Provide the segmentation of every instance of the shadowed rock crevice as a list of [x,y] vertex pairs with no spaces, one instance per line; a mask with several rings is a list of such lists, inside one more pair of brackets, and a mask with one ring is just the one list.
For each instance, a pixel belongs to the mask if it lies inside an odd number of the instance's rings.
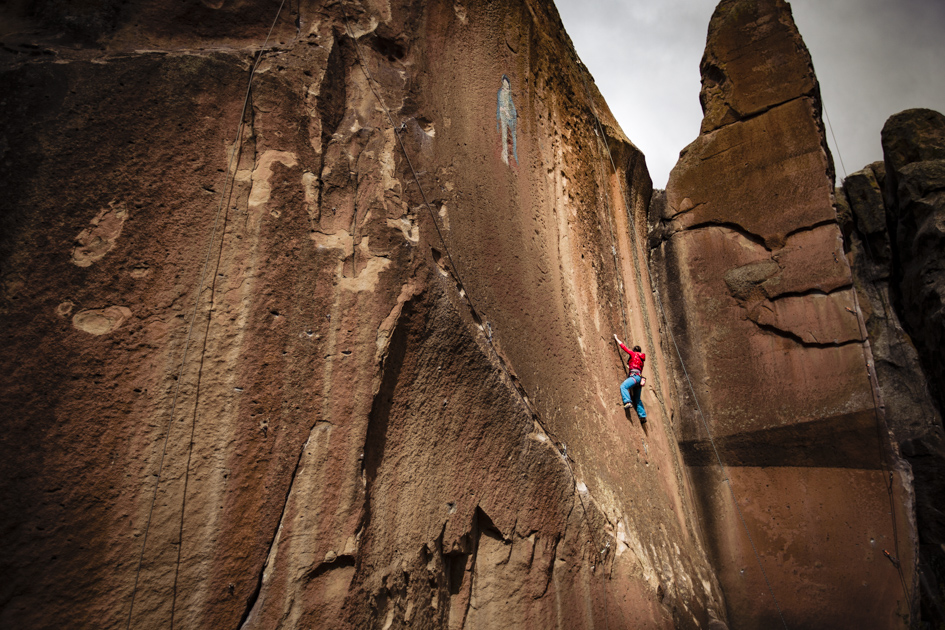
[[721,228],[738,234],[747,240],[765,249],[766,251],[771,252],[773,248],[768,245],[763,237],[750,231],[740,224],[719,219],[696,223],[677,230],[668,235],[670,238],[681,232],[693,232],[713,228]]
[[[782,338],[791,340],[800,346],[808,348],[822,349],[843,347],[849,345],[862,343],[861,339],[840,340],[826,341],[821,342],[807,340],[802,336],[792,331],[782,329],[770,324],[765,324],[752,320],[761,330]],[[808,336],[812,336],[811,332]]]

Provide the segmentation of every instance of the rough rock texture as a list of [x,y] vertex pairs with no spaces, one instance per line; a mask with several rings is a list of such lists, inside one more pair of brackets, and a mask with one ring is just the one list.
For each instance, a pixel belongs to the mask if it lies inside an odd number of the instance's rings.
[[[681,448],[694,476],[709,540],[733,628],[779,628],[779,606],[788,627],[819,628],[856,627],[886,628],[907,627],[913,618],[915,537],[909,469],[891,447],[871,373],[871,358],[834,207],[833,166],[826,148],[820,114],[819,92],[809,56],[783,0],[722,0],[712,18],[702,65],[704,119],[700,136],[684,150],[668,182],[665,198],[651,209],[652,240],[664,304],[683,357],[675,372],[680,393],[695,389],[681,410]],[[716,441],[709,443],[706,426]]]
[[[537,0],[286,4],[256,71],[241,119],[250,72],[279,2],[88,2],[9,3],[2,9],[0,187],[0,348],[5,416],[0,463],[0,626],[15,628],[431,627],[468,628],[719,627],[726,614],[675,438],[674,385],[659,344],[659,321],[647,270],[645,211],[652,188],[642,156],[621,133],[575,55],[551,4]],[[647,428],[623,414],[616,388],[624,374],[610,335],[616,331],[648,351]],[[844,340],[856,333],[835,319],[838,294],[825,298],[822,314]],[[785,300],[769,326],[799,327],[797,307]]]
[[837,201],[846,201],[848,212],[841,212],[845,243],[865,317],[888,424],[914,473],[918,532],[920,539],[920,588],[923,620],[936,624],[945,623],[945,519],[941,503],[945,492],[945,436],[941,416],[941,342],[943,337],[941,312],[943,231],[941,225],[945,212],[943,184],[935,164],[945,156],[945,116],[928,110],[908,110],[890,118],[881,134],[887,162],[878,162],[845,178]]
[[945,404],[945,361],[940,350],[945,344],[945,221],[945,115],[931,110],[907,110],[890,118],[883,127],[882,134],[886,175],[884,192],[893,248],[895,252],[893,267],[901,308],[907,327],[917,339],[924,364],[929,372],[932,393],[941,407]]

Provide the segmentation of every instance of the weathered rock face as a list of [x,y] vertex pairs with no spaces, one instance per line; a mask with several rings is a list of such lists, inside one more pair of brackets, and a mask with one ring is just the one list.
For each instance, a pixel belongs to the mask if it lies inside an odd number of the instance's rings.
[[945,276],[942,272],[945,261],[945,130],[945,115],[931,110],[908,110],[889,118],[882,131],[886,174],[885,185],[885,199],[895,254],[893,266],[896,280],[897,294],[907,326],[919,343],[923,360],[929,372],[932,391],[940,406],[945,405],[945,361],[940,350],[945,342]]
[[[878,162],[845,178],[837,200],[845,204],[841,222],[859,299],[864,311],[878,381],[889,426],[914,474],[917,523],[920,541],[919,582],[922,620],[934,623],[945,623],[945,569],[945,557],[942,545],[945,541],[945,516],[942,512],[941,497],[945,495],[945,440],[939,408],[930,392],[930,386],[937,392],[938,379],[925,376],[941,369],[940,353],[934,351],[936,340],[941,338],[940,315],[935,307],[942,285],[939,219],[943,205],[936,202],[937,177],[933,162],[942,156],[943,116],[927,110],[913,110],[892,116],[884,129],[883,141],[888,161],[899,184],[891,186],[885,163]],[[892,243],[887,230],[887,217],[892,233],[901,237]],[[932,166],[907,167],[911,163],[923,163],[932,160]],[[914,191],[926,191],[917,199]],[[910,332],[903,330],[902,320]]]
[[[653,242],[664,303],[682,353],[676,376],[680,392],[694,386],[681,412],[682,450],[696,480],[708,536],[734,628],[780,627],[782,614],[788,628],[908,627],[914,583],[914,540],[909,473],[890,445],[868,366],[871,361],[834,207],[833,168],[824,140],[817,84],[808,54],[783,0],[722,0],[711,20],[702,71],[704,120],[700,137],[685,149],[670,177],[663,203],[653,208]],[[896,558],[899,568],[884,555],[884,550]]]
[[[0,153],[3,406],[7,412],[0,444],[0,527],[4,533],[0,626],[7,627],[195,628],[368,627],[703,627],[726,610],[708,559],[674,433],[674,396],[646,267],[645,212],[652,187],[641,155],[619,131],[572,50],[550,2],[305,2],[283,9],[247,92],[254,60],[279,3],[14,3],[4,8]],[[611,339],[615,331],[647,348],[647,430],[624,416],[616,389],[624,375]],[[796,311],[788,305],[777,317],[790,322]]]

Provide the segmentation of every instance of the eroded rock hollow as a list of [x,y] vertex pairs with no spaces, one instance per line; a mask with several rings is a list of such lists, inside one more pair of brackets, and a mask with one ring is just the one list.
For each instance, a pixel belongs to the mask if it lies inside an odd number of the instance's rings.
[[[842,236],[813,68],[784,2],[722,1],[713,18],[703,66],[705,121],[662,192],[654,196],[643,156],[619,128],[571,45],[552,3],[540,0],[397,2],[132,2],[10,3],[3,8],[0,257],[4,431],[0,435],[0,529],[3,533],[0,626],[24,628],[702,628],[795,627],[907,627],[914,621],[915,535],[910,470],[889,440],[857,292],[873,292],[851,272]],[[613,334],[646,351],[645,424],[622,408],[618,388],[626,373]],[[930,445],[936,425],[907,413],[896,441]],[[921,275],[914,263],[898,257],[889,274]],[[899,192],[901,217],[922,214]],[[920,238],[903,227],[896,239]]]

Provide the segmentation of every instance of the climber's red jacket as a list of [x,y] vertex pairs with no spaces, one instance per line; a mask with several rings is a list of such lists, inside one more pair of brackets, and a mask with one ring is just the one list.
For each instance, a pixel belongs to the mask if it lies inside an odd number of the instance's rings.
[[628,368],[631,372],[635,370],[636,371],[642,373],[643,366],[646,358],[644,353],[635,352],[628,348],[622,343],[620,343],[620,347],[629,355],[628,362]]

